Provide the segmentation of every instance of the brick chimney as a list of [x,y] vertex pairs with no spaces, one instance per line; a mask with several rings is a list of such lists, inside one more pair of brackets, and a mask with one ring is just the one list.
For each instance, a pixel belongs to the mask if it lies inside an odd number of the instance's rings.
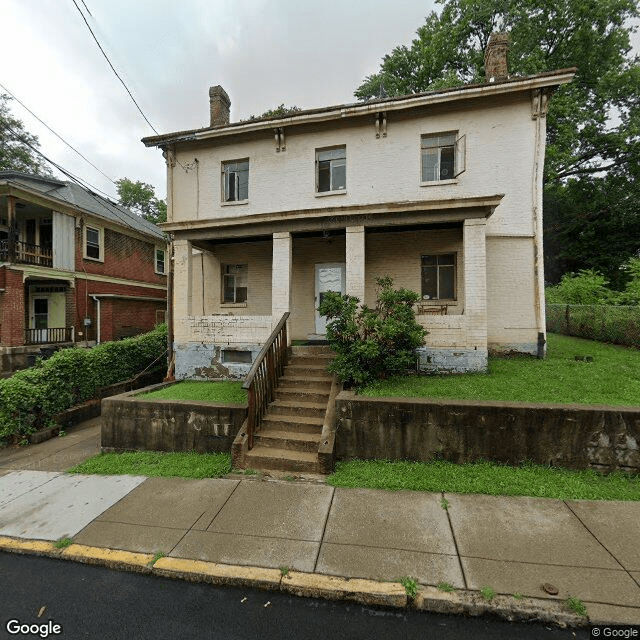
[[223,125],[228,125],[230,121],[230,101],[229,97],[225,91],[221,86],[217,85],[209,88],[210,112],[210,126],[213,127]]
[[508,79],[508,73],[507,54],[509,46],[509,33],[494,33],[490,36],[484,57],[485,74],[487,82],[495,82]]

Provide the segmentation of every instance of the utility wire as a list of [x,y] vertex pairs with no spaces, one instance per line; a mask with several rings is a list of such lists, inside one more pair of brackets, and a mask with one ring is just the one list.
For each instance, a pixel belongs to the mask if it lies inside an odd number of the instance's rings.
[[0,83],[0,87],[15,100],[35,118],[60,140],[68,147],[106,178],[115,185],[116,183],[112,178],[105,173],[63,138],[40,118],[32,111],[16,96],[8,89]]
[[[38,149],[27,141],[20,137],[19,133],[7,125],[7,129],[12,132],[17,140],[23,143],[79,186],[83,188],[87,194],[95,200],[98,204],[109,209],[124,225],[137,231],[140,231],[131,225],[132,224],[123,218],[121,214],[127,215],[130,219],[139,221],[140,217],[130,212],[125,208],[121,208],[109,199],[109,195],[65,169],[54,161],[49,158]],[[103,194],[102,197],[93,191]]]
[[72,0],[101,52],[107,61],[112,70],[127,92],[133,102],[144,119],[154,132],[158,135],[160,134],[150,122],[140,107],[127,86],[114,67],[98,40],[82,11],[75,0]]
[[82,0],[82,3],[86,10],[89,15],[93,18],[93,17],[84,0]]

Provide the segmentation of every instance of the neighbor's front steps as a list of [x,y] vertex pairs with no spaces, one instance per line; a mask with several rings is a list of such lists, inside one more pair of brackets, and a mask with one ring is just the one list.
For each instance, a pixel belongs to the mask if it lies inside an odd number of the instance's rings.
[[324,421],[326,416],[333,378],[326,370],[334,355],[330,349],[324,346],[304,347],[293,346],[292,355],[276,390],[275,401],[270,404],[254,436],[253,448],[245,454],[244,468],[311,473],[322,473],[318,453]]

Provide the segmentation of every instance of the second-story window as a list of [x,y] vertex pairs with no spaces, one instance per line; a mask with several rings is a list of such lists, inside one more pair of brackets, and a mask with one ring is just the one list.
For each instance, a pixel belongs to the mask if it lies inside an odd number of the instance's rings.
[[157,248],[155,250],[155,269],[156,273],[163,275],[166,273],[165,269],[166,263],[166,254],[165,250]]
[[85,229],[85,257],[94,260],[103,260],[102,252],[101,231],[100,229],[87,226]]
[[422,182],[432,182],[453,179],[465,170],[464,162],[465,158],[464,150],[465,136],[456,138],[456,132],[421,135],[421,148]]
[[320,149],[316,151],[316,192],[321,193],[346,189],[346,147],[342,146],[337,148],[325,149]]
[[222,164],[223,191],[223,202],[236,202],[248,200],[249,166],[249,159],[226,162]]

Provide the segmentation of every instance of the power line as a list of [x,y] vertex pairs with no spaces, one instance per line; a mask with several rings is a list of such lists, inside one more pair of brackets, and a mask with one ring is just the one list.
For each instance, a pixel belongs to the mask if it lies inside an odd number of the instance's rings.
[[[49,158],[38,149],[27,141],[20,137],[20,134],[10,127],[5,123],[6,128],[12,133],[18,141],[23,143],[79,186],[91,197],[102,206],[106,207],[126,226],[137,231],[139,231],[120,215],[120,213],[127,215],[132,219],[140,220],[140,217],[117,205],[109,200],[109,195],[65,169],[54,161]],[[93,192],[93,191],[103,194],[103,197]]]
[[127,86],[114,67],[98,40],[82,11],[75,0],[72,0],[98,47],[114,73],[125,89],[138,110],[144,119],[154,132],[158,135],[160,134],[150,122],[140,107]]
[[0,83],[0,87],[15,100],[35,118],[60,140],[68,147],[78,155],[112,183],[117,184],[114,180],[106,174],[98,167],[94,164],[80,152],[76,149],[56,132],[32,111],[16,96],[8,89]]

